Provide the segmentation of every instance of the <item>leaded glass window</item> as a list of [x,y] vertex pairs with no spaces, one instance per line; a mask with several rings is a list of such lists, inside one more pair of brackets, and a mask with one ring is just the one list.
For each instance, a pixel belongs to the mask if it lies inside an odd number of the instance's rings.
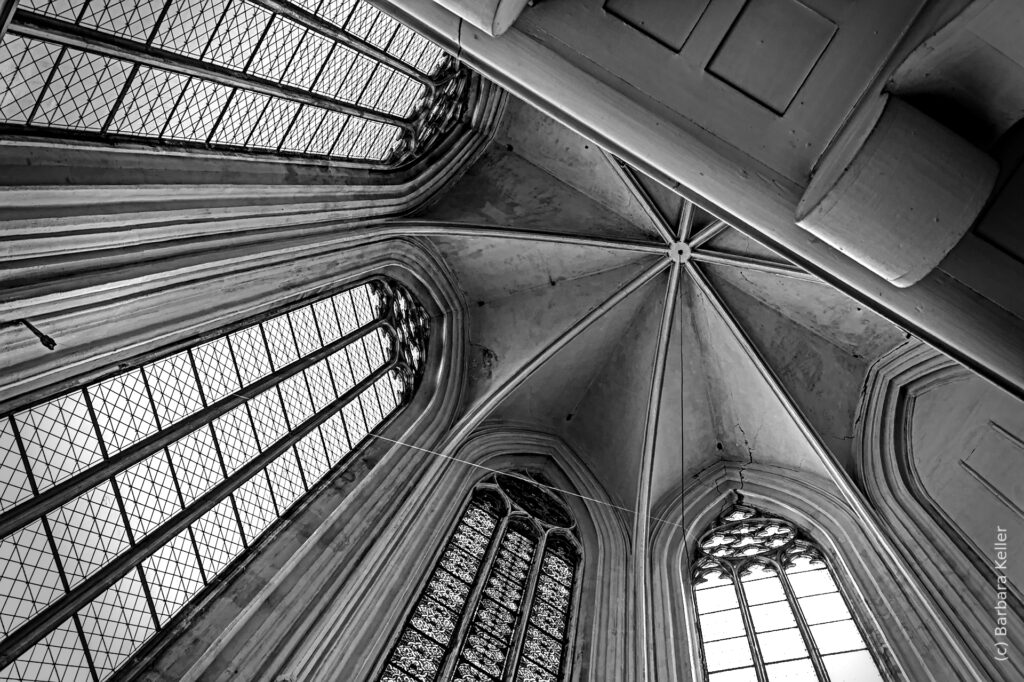
[[553,682],[567,679],[579,578],[581,551],[571,514],[547,486],[523,474],[495,475],[478,484],[434,566],[404,627],[398,634],[378,678],[382,682],[486,681]]
[[882,682],[880,672],[829,566],[819,550],[787,522],[739,504],[726,512],[698,541],[699,558],[694,569],[694,590],[705,673],[709,682]]
[[162,142],[166,144],[361,161],[395,165],[424,150],[461,116],[467,74],[435,45],[362,0],[21,0],[9,29],[0,42],[0,123],[8,132]]
[[408,290],[393,280],[376,278],[340,292],[255,321],[41,403],[26,406],[0,419],[0,679],[105,680],[266,533],[272,525],[326,476],[344,466],[352,452],[408,403],[423,373],[428,336],[428,318]]

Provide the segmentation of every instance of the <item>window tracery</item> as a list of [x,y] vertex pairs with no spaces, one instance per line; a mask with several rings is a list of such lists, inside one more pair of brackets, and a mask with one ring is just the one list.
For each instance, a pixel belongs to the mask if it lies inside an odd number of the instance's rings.
[[266,318],[0,418],[0,642],[0,680],[105,680],[240,556],[321,479],[342,466],[370,433],[380,428],[410,400],[423,372],[428,339],[427,317],[409,291],[393,280],[378,278]]
[[461,116],[466,73],[435,45],[362,0],[22,0],[0,45],[0,125],[11,132],[118,140],[148,140],[173,145],[362,161],[388,165],[401,163],[424,151]]
[[821,552],[788,522],[738,504],[725,513],[696,543],[700,554],[693,571],[694,592],[706,679],[710,682],[758,682],[793,681],[870,682],[883,680],[858,626]]
[[555,682],[566,679],[581,553],[570,512],[557,498],[520,475],[495,475],[478,484],[384,664],[380,682],[489,681],[514,679],[518,682]]

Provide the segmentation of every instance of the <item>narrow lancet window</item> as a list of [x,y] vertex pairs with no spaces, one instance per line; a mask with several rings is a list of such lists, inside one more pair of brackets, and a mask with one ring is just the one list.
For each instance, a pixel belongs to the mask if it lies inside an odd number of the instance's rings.
[[486,681],[557,682],[567,679],[581,552],[572,517],[560,500],[522,474],[493,476],[477,485],[388,656],[378,679],[382,682]]
[[692,574],[706,679],[710,682],[881,682],[882,677],[830,569],[819,550],[787,522],[745,506],[733,506],[698,540],[699,559]]
[[351,453],[409,402],[424,370],[428,337],[427,316],[409,292],[395,280],[378,278],[251,323],[54,398],[0,417],[0,632],[0,678],[28,680],[105,680],[240,556],[244,555],[282,515],[330,473],[344,466]]

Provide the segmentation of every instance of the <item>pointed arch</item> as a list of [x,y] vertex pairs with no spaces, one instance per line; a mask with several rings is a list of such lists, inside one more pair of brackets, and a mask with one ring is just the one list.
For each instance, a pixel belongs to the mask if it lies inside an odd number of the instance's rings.
[[[655,644],[655,660],[658,679],[672,680],[703,679],[696,601],[690,575],[699,556],[696,543],[724,509],[739,501],[790,522],[820,549],[863,632],[865,642],[876,655],[884,680],[947,679],[952,669],[966,679],[978,677],[970,663],[957,658],[956,651],[934,623],[934,604],[920,600],[920,591],[907,584],[903,572],[893,565],[873,536],[869,525],[860,519],[827,481],[777,467],[722,463],[701,473],[684,488],[664,498],[656,508],[681,521],[678,526],[663,524],[652,537],[652,560],[656,581],[665,585],[652,593],[655,615],[665,623],[664,631],[688,643],[675,649],[663,636]],[[913,669],[913,679],[906,669]]]
[[[1024,627],[1014,617],[1000,623],[998,608],[1015,614],[1021,607],[1020,591],[1009,574],[1012,570],[995,557],[998,523],[1021,524],[1020,512],[1013,509],[1014,503],[989,481],[981,482],[972,468],[972,452],[993,460],[1020,452],[1020,444],[1001,450],[983,436],[999,431],[996,410],[1019,414],[1020,403],[921,341],[910,340],[878,359],[870,369],[856,420],[861,424],[854,444],[856,476],[868,499],[891,530],[905,559],[916,564],[921,583],[934,599],[934,617],[925,625],[934,631],[943,627],[963,641],[972,659],[950,663],[967,671],[960,676],[980,679],[1017,680],[1024,674],[1024,663],[1012,656],[1002,661],[994,647],[1000,642],[1014,650],[1024,642]],[[928,433],[919,433],[928,411],[923,405],[930,397],[942,401],[944,422],[948,413],[966,404],[958,413],[978,416],[978,421],[956,419],[952,429],[962,439],[958,442],[941,441],[938,452],[928,451]],[[970,509],[940,501],[932,494],[942,477],[955,483],[956,496],[971,500]],[[991,524],[991,538],[978,537],[961,523],[968,519]],[[1008,468],[1005,481],[994,480],[997,486],[1013,485],[1017,471]],[[973,485],[975,494],[964,497]]]
[[1,416],[3,481],[0,485],[0,533],[3,555],[9,559],[0,665],[10,675],[78,676],[106,679],[195,605],[196,598],[265,541],[291,509],[350,463],[352,454],[397,417],[421,385],[426,368],[430,322],[416,297],[400,282],[378,274],[259,318],[243,320],[144,362],[124,361],[116,373]]
[[[447,502],[464,496],[486,470],[524,470],[542,476],[559,490],[570,491],[562,497],[575,520],[582,553],[576,638],[571,648],[573,679],[621,679],[629,668],[628,617],[621,605],[621,596],[628,584],[628,519],[615,511],[608,495],[579,458],[564,442],[552,436],[510,426],[484,425],[450,455],[459,461],[435,458],[388,530],[390,563],[404,567],[401,571],[378,572],[377,578],[394,603],[367,608],[367,615],[382,626],[368,650],[388,653],[391,635],[404,621],[408,606],[418,597],[417,584],[410,584],[405,575],[425,575],[430,571],[432,551],[442,545],[459,512]],[[357,673],[352,667],[354,678],[361,679],[369,673]]]
[[[179,641],[148,670],[169,669],[168,679],[199,680],[234,676],[281,677],[306,680],[371,679],[390,650],[393,635],[402,628],[423,584],[408,576],[428,576],[463,509],[462,503],[479,480],[491,471],[518,470],[541,476],[566,494],[562,497],[577,524],[579,544],[584,548],[579,576],[577,622],[570,663],[574,679],[623,679],[630,655],[626,610],[620,601],[627,588],[628,520],[613,510],[610,499],[576,454],[557,438],[521,429],[499,426],[482,426],[464,445],[446,451],[441,440],[450,422],[427,415],[411,432],[417,449],[379,441],[362,462],[370,466],[355,483],[337,482],[348,493],[321,517],[294,522],[314,529],[304,540],[280,546],[277,572],[257,590],[242,590],[244,609],[223,598],[217,605],[223,610],[193,627],[201,632],[221,621],[199,659],[186,641]],[[447,455],[441,459],[419,451],[434,446]]]
[[[206,589],[187,615],[172,622],[154,645],[124,664],[130,675],[145,671],[167,680],[214,676],[219,665],[233,665],[226,652],[261,638],[260,628],[268,624],[264,610],[275,611],[276,623],[288,620],[277,589],[290,592],[290,580],[324,557],[323,548],[343,537],[352,538],[354,556],[360,555],[360,543],[372,543],[376,535],[359,536],[359,529],[370,519],[362,513],[366,479],[371,478],[378,462],[392,449],[389,444],[371,435],[307,497],[297,503],[283,522],[260,542],[259,551],[250,553]],[[461,384],[462,360],[463,307],[448,272],[427,252],[403,240],[360,251],[367,258],[344,260],[333,272],[341,287],[373,273],[392,278],[413,293],[424,306],[433,343],[428,344],[420,386],[405,409],[392,418],[380,434],[392,438],[430,442],[442,432],[456,406],[457,390]],[[332,566],[344,576],[352,570],[353,563],[345,560]],[[319,577],[338,577],[319,566],[313,572]],[[408,467],[397,461],[395,470],[408,473]],[[254,660],[271,652],[265,649]]]
[[576,535],[574,518],[550,485],[541,476],[515,470],[489,475],[477,482],[410,611],[405,624],[397,634],[376,678],[382,682],[406,682],[410,680],[507,680],[554,682],[569,679],[580,571],[584,550]]
[[767,680],[788,675],[800,679],[882,681],[872,653],[865,643],[859,625],[849,612],[847,600],[834,580],[834,572],[816,546],[788,521],[740,503],[727,507],[697,541],[698,558],[691,572],[705,680]]

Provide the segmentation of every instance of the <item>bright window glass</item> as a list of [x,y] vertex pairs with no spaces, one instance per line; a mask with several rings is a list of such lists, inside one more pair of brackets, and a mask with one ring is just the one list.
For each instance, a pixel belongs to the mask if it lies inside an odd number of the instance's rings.
[[694,591],[705,673],[709,682],[814,682],[821,680],[882,681],[880,672],[820,550],[801,538],[793,525],[745,506],[735,506],[722,515],[697,543],[701,554],[694,572]]
[[394,281],[377,279],[339,293],[273,316],[0,418],[0,466],[6,474],[0,481],[0,625],[5,650],[17,653],[0,671],[0,679],[106,679],[287,512],[408,401],[424,368],[405,359],[426,356],[427,317],[408,291]]

